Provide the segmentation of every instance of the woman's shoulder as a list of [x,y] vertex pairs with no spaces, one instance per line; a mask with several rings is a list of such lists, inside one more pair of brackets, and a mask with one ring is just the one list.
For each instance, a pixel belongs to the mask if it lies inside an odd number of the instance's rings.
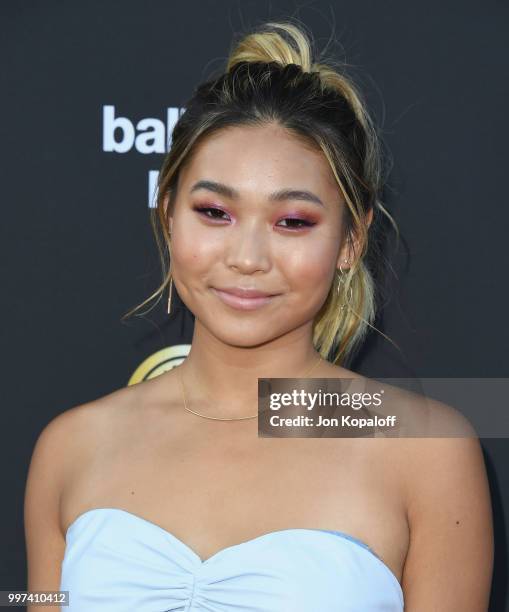
[[68,431],[68,435],[73,437],[76,442],[82,441],[85,447],[89,447],[90,442],[105,443],[114,438],[118,438],[121,432],[126,433],[137,430],[142,424],[176,411],[178,400],[178,389],[171,374],[167,372],[160,376],[118,389],[82,404],[69,408],[57,416],[51,426]]
[[82,461],[88,453],[107,447],[121,438],[121,434],[136,430],[139,424],[150,419],[150,412],[172,411],[175,384],[165,379],[164,390],[160,380],[151,379],[129,386],[119,388],[104,395],[66,409],[52,418],[39,433],[35,446],[59,449],[59,456],[65,456],[65,464],[69,466]]
[[[469,420],[457,409],[450,405],[426,395],[419,379],[403,378],[383,378],[377,379],[368,377],[334,364],[326,364],[331,377],[355,379],[355,388],[364,389],[371,392],[383,392],[383,402],[380,408],[380,412],[388,414],[394,412],[400,419],[399,438],[474,438],[478,436]],[[401,381],[401,386],[386,381]]]
[[38,434],[32,450],[27,481],[25,501],[26,514],[29,519],[29,523],[34,524],[33,518],[41,507],[58,509],[64,492],[76,473],[83,465],[87,465],[91,457],[106,439],[113,439],[114,423],[122,420],[117,417],[129,403],[129,397],[134,394],[119,390],[94,400],[68,408],[50,419]]
[[[455,463],[455,456],[463,455],[468,463],[468,458],[479,461],[480,445],[475,429],[467,418],[457,409],[446,403],[425,395],[423,391],[412,390],[410,381],[407,387],[401,387],[388,383],[383,377],[379,380],[367,377],[342,367],[327,364],[331,377],[355,379],[355,387],[371,392],[383,392],[384,403],[375,411],[383,417],[394,415],[399,426],[396,432],[381,436],[376,444],[370,445],[374,452],[380,452],[385,460],[396,466],[410,496],[421,489],[421,480],[426,482],[440,465],[447,470],[448,463]],[[455,469],[462,469],[456,462]],[[417,380],[414,387],[419,388]]]
[[45,428],[57,432],[62,436],[72,438],[74,443],[89,436],[95,431],[104,431],[115,425],[119,425],[122,419],[127,417],[129,413],[133,411],[136,402],[135,397],[140,395],[139,390],[133,387],[119,388],[104,395],[66,409],[51,420]]

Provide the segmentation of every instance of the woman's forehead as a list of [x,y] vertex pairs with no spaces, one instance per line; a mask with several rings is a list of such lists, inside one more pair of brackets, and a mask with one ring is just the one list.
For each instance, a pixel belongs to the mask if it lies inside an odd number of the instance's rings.
[[240,126],[233,129],[223,130],[206,138],[197,145],[188,164],[183,169],[182,183],[189,191],[194,183],[205,178],[223,184],[232,186],[238,194],[240,198],[253,192],[269,194],[278,189],[299,189],[314,192],[321,200],[336,201],[340,197],[338,186],[326,157],[321,150],[314,150],[307,146],[298,138],[279,128],[267,127]]

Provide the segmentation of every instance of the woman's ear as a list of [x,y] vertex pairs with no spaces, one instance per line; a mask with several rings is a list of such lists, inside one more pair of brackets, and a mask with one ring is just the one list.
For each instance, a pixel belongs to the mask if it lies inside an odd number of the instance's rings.
[[[349,235],[342,246],[339,255],[337,262],[337,270],[344,270],[349,269],[352,265],[358,252],[360,252],[360,243],[358,235],[353,236]],[[367,228],[369,228],[373,219],[373,208],[370,208],[365,217]]]

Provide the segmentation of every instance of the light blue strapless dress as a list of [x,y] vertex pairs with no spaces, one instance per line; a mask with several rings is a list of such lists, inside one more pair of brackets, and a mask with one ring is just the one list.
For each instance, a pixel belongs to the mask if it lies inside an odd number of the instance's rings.
[[397,578],[367,544],[342,532],[318,529],[296,528],[270,532],[244,542],[222,549],[204,561],[190,548],[175,536],[158,525],[129,512],[116,508],[96,508],[87,511],[77,517],[67,530],[60,589],[69,591],[69,605],[61,608],[70,612],[192,612],[196,611],[213,612],[241,611],[246,612],[400,612],[404,609],[403,593]]

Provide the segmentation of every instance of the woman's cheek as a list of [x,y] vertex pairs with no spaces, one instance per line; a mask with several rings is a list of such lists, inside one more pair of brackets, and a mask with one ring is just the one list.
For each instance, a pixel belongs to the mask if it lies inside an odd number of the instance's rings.
[[182,231],[175,240],[173,245],[172,254],[174,263],[183,273],[188,272],[197,272],[210,269],[215,257],[219,245],[215,246],[215,241],[211,241],[210,238],[202,238],[199,232],[193,232],[192,235],[187,235]]
[[176,267],[181,268],[189,257],[189,249],[186,245],[186,239],[182,236],[181,232],[177,231],[174,228],[171,250],[171,263]]
[[326,285],[328,290],[330,282],[330,278],[333,272],[335,260],[335,255],[336,251],[332,249],[328,249],[315,245],[315,248],[307,250],[305,253],[288,257],[285,264],[293,281],[294,286],[300,287],[303,291],[312,286],[316,291],[320,290],[321,285]]

